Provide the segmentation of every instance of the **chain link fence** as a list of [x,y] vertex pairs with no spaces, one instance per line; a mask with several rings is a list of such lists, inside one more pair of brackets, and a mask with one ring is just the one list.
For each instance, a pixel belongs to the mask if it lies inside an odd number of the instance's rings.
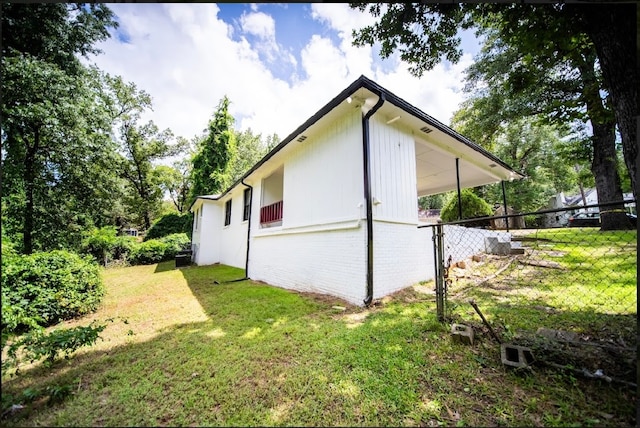
[[534,348],[556,363],[600,369],[605,368],[620,378],[636,380],[637,312],[637,220],[630,212],[624,213],[629,222],[630,230],[602,231],[599,226],[599,212],[606,212],[606,206],[585,207],[482,219],[434,226],[434,251],[436,262],[436,294],[438,305],[438,315],[441,320],[470,325],[481,331],[486,329],[470,302],[477,304],[495,330],[504,338]]

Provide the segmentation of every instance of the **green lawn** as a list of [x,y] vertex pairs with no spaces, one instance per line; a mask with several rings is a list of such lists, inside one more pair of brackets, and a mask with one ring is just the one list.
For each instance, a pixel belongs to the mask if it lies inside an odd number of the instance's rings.
[[420,293],[432,285],[405,290],[370,310],[351,306],[331,297],[301,294],[248,281],[223,283],[243,276],[242,270],[221,266],[174,268],[172,261],[158,265],[111,269],[103,271],[108,293],[100,311],[68,326],[119,317],[103,333],[104,340],[47,370],[41,367],[26,368],[20,376],[2,380],[2,397],[20,397],[24,390],[41,391],[48,386],[66,387],[67,397],[52,403],[41,397],[15,416],[4,419],[2,425],[161,426],[205,425],[278,426],[440,426],[553,425],[608,426],[635,425],[635,392],[628,388],[575,377],[570,374],[536,367],[532,373],[518,373],[501,366],[497,344],[481,334],[473,347],[451,343],[448,326],[436,322],[434,295]]

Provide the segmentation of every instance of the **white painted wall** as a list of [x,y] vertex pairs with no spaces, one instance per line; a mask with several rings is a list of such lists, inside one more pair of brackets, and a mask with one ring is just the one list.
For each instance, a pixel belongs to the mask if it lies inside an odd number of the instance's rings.
[[[240,185],[233,189],[229,195],[219,200],[222,215],[213,236],[219,240],[220,252],[219,263],[245,269],[248,221],[243,221],[244,201],[244,186]],[[228,200],[232,200],[231,209],[231,221],[229,225],[224,226],[224,214],[225,204]]]
[[373,205],[373,219],[378,220],[396,221],[418,225],[418,219],[415,141],[410,133],[386,124],[379,117],[374,115],[370,120],[370,145],[372,176],[372,196],[382,203]]
[[419,229],[414,225],[375,221],[374,226],[374,298],[380,298],[406,287],[434,278],[434,266],[432,228],[423,228]]
[[192,238],[193,251],[194,251],[193,259],[196,264],[201,265],[207,265],[220,262],[220,243],[218,235],[219,229],[223,223],[224,219],[224,205],[221,206],[219,202],[210,200],[203,200],[201,206],[194,214],[194,221],[194,226]]
[[257,236],[251,241],[251,259],[249,271],[250,278],[284,288],[307,292],[325,293],[342,298],[353,304],[362,305],[366,292],[366,269],[364,229],[363,223],[358,227],[353,223],[332,226],[345,228],[341,229],[308,231],[295,230],[287,232],[283,231],[275,232],[277,234]]
[[355,219],[359,215],[358,204],[363,202],[362,146],[360,111],[354,110],[351,114],[342,116],[327,127],[316,137],[311,136],[303,142],[292,142],[295,146],[284,162],[284,195],[283,228],[296,227]]
[[365,224],[363,220],[362,139],[360,113],[356,109],[352,114],[343,116],[315,136],[310,136],[303,142],[292,142],[291,150],[283,159],[283,223],[281,227],[259,228],[259,215],[260,203],[271,191],[262,192],[262,186],[271,184],[262,180],[272,172],[255,173],[250,184],[254,185],[254,199],[252,207],[252,224],[249,277],[288,289],[329,294],[340,297],[354,304],[362,304],[366,294]]

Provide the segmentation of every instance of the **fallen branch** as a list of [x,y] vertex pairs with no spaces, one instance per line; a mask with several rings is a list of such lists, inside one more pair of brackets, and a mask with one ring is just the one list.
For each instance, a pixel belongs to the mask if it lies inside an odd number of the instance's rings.
[[637,388],[637,384],[632,382],[627,381],[615,378],[602,374],[600,370],[593,373],[586,369],[582,369],[582,370],[551,362],[539,360],[544,364],[549,366],[555,368],[562,370],[568,370],[574,372],[572,373],[580,374],[587,378],[592,379],[601,379],[609,383],[616,383],[621,384],[627,386],[631,388]]
[[518,258],[515,256],[509,259],[506,264],[499,269],[493,274],[481,280],[474,285],[478,286],[482,285],[495,278],[511,266],[511,264]]
[[520,260],[521,263],[524,264],[533,266],[549,268],[558,269],[564,269],[559,263],[550,261],[540,260]]

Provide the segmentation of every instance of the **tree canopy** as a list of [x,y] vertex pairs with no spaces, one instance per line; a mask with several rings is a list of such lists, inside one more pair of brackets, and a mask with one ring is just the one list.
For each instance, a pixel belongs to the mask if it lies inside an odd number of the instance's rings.
[[227,186],[231,184],[231,178],[229,174],[231,170],[231,163],[236,153],[236,138],[232,128],[234,120],[228,111],[230,100],[225,96],[220,101],[214,114],[207,127],[206,134],[199,143],[193,158],[191,201],[199,195],[212,194],[225,190]]
[[[624,54],[629,48],[612,51],[633,38],[633,29],[628,24],[628,15],[635,15],[635,9],[629,5],[615,5],[579,7],[574,5],[478,4],[427,5],[423,4],[378,4],[352,3],[351,6],[379,18],[374,24],[354,32],[354,43],[358,45],[382,43],[381,55],[385,57],[398,50],[401,58],[411,64],[411,71],[418,77],[443,58],[455,63],[461,55],[458,28],[474,28],[487,39],[480,57],[471,68],[469,82],[478,88],[476,107],[485,108],[477,113],[468,112],[468,119],[477,120],[487,132],[499,132],[502,120],[516,118],[525,115],[546,117],[550,122],[591,122],[592,170],[595,176],[600,202],[606,202],[623,199],[617,173],[615,147],[615,129],[616,121],[622,138],[624,156],[635,194],[635,160],[638,150],[627,143],[635,138],[635,130],[628,125],[628,115],[635,116],[637,103],[632,105],[628,100],[637,100],[637,71]],[[623,22],[617,34],[607,36],[592,25],[599,10],[608,20],[618,16]],[[603,228],[617,228],[616,214],[603,217]],[[612,64],[618,65],[615,73],[603,71]],[[483,135],[479,143],[491,144],[489,136]]]

